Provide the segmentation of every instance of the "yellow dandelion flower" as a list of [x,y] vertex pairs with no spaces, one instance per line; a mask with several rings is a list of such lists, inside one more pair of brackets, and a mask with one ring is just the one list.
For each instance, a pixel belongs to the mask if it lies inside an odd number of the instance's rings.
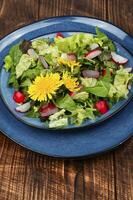
[[72,72],[75,67],[79,67],[80,65],[80,63],[75,61],[76,60],[70,60],[64,59],[60,57],[59,59],[58,57],[58,62],[61,66],[61,64],[67,66],[71,68],[71,70]]
[[37,76],[33,82],[29,87],[28,89],[28,93],[30,98],[35,101],[37,100],[41,102],[42,101],[47,101],[48,99],[52,99],[53,95],[57,94],[56,93],[56,92],[63,83],[60,79],[60,75],[57,73],[53,73],[49,74],[46,74],[46,76],[40,75],[42,76]]
[[67,72],[64,72],[63,75],[62,79],[64,84],[66,88],[70,90],[72,92],[80,90],[79,89],[79,86],[78,88],[79,84],[77,80],[77,78],[74,78],[70,76]]

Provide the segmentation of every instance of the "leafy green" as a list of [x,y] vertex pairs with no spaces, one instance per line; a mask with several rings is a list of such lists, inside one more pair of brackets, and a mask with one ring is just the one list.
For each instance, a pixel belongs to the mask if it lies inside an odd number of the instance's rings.
[[6,70],[7,71],[11,70],[13,67],[17,65],[22,55],[22,52],[19,47],[20,44],[16,44],[18,45],[15,45],[10,49],[9,54],[5,57],[4,62],[5,62],[5,66],[4,66]]
[[67,94],[66,95],[66,96],[62,98],[57,100],[56,103],[57,107],[62,108],[66,110],[71,112],[77,108],[77,105],[76,104],[71,97]]
[[81,33],[77,34],[76,34],[66,38],[55,38],[55,45],[58,47],[59,51],[67,53],[70,52],[75,52],[75,53],[82,50],[88,45],[90,44],[93,38],[93,35],[89,34]]
[[34,40],[32,43],[32,47],[37,50],[40,51],[47,48],[49,46],[48,43],[48,39],[44,38],[42,38],[40,39]]
[[25,79],[23,78],[27,79],[27,78],[31,80],[33,80],[37,75],[38,77],[41,73],[45,72],[45,70],[41,65],[37,65],[35,68],[26,70],[27,71],[24,71],[21,77],[21,79]]
[[103,81],[98,81],[96,86],[94,87],[87,87],[86,86],[85,91],[95,95],[99,97],[107,97],[109,92],[110,86],[109,84]]
[[49,120],[52,121],[58,120],[59,118],[64,116],[65,114],[65,110],[63,109],[59,111],[49,117]]
[[66,126],[68,126],[68,118],[64,117],[66,118],[62,118],[54,121],[50,121],[49,124],[49,128],[62,128]]
[[86,92],[80,92],[76,94],[73,96],[73,99],[78,101],[81,102],[85,102],[88,98],[88,93]]
[[120,69],[116,71],[116,77],[115,75],[114,85],[122,84],[127,85],[129,81],[133,78],[133,74],[129,73],[127,68],[125,68],[121,67]]
[[81,76],[81,82],[83,86],[88,87],[92,87],[96,86],[97,80],[98,79],[92,78],[82,78]]
[[39,116],[39,112],[35,112],[35,111],[36,110],[32,109],[26,113],[25,116],[31,118],[38,118]]
[[16,67],[16,77],[18,78],[22,75],[24,71],[28,70],[30,66],[32,63],[32,59],[29,55],[25,54],[24,53],[21,57],[19,62]]
[[11,72],[8,80],[8,85],[11,86],[13,86],[17,91],[19,88],[19,84],[17,78],[16,80],[16,75],[15,70]]
[[20,59],[22,55],[22,51],[21,51],[19,46],[21,45],[19,44],[15,45],[10,49],[9,55],[11,56],[14,66],[16,66],[19,62]]
[[7,55],[4,60],[5,64],[4,69],[5,67],[6,71],[9,71],[13,65],[13,61],[10,55]]
[[80,108],[76,109],[73,113],[73,116],[75,116],[75,123],[79,125],[82,124],[85,119],[90,119],[94,120],[95,118],[94,113],[95,109],[91,108],[85,108],[87,109]]
[[104,61],[103,63],[105,67],[109,68],[116,69],[117,66],[116,65],[113,61]]
[[128,71],[128,69],[121,67],[120,69],[116,71],[116,74],[114,80],[114,84],[111,84],[110,91],[109,89],[109,94],[108,94],[110,98],[114,98],[113,97],[117,99],[117,101],[121,98],[123,97],[126,98],[128,94],[129,91],[127,87],[130,80],[133,79],[133,74],[130,74]]
[[109,39],[107,35],[100,31],[100,30],[97,26],[96,28],[96,36],[103,44],[100,46],[105,46],[109,47],[110,51],[115,51],[116,49],[114,44],[111,39]]
[[29,87],[31,84],[32,83],[30,79],[28,78],[22,82],[20,86],[26,88],[24,87]]

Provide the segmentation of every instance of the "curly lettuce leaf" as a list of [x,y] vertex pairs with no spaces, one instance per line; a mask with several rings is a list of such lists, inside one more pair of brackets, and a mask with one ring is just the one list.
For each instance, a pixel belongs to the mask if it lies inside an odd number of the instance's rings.
[[65,114],[65,109],[63,109],[59,111],[49,117],[49,120],[52,121],[58,120],[58,119],[63,117]]
[[28,70],[30,66],[32,63],[32,59],[29,55],[25,54],[24,53],[21,57],[19,62],[16,67],[16,77],[18,78],[22,75],[24,71]]
[[41,39],[34,40],[32,43],[32,47],[39,52],[40,51],[47,48],[49,46],[48,43],[49,40],[45,38],[41,38]]
[[84,49],[87,45],[91,44],[93,37],[94,36],[90,34],[80,33],[78,34],[76,34],[69,37],[60,39],[61,38],[55,38],[55,45],[58,47],[59,51],[66,53],[71,52],[77,53],[79,50]]
[[51,121],[49,123],[49,128],[62,128],[68,126],[68,118],[64,117],[65,118],[61,118],[57,120]]
[[13,65],[13,61],[10,55],[7,55],[4,60],[5,63],[4,68],[7,70],[5,71],[9,71],[12,67]]
[[82,78],[81,76],[81,84],[86,87],[92,87],[96,86],[97,82],[97,79],[93,78]]
[[22,50],[21,52],[19,45],[20,47],[20,44],[16,44],[18,45],[15,45],[10,49],[9,54],[5,57],[4,62],[5,62],[5,66],[4,66],[7,72],[8,71],[12,68],[12,67],[17,65],[18,64],[20,59],[22,55]]
[[111,39],[109,39],[107,35],[105,33],[101,32],[99,28],[97,26],[96,29],[96,35],[97,43],[98,43],[103,47],[107,46],[108,47],[110,51],[115,51],[116,49],[115,45],[114,44]]
[[117,102],[120,98],[127,98],[128,92],[129,94],[128,85],[129,81],[133,79],[133,74],[129,73],[128,70],[128,69],[121,67],[120,69],[116,71],[116,74],[114,80],[114,84],[111,84],[110,91],[109,89],[109,94],[108,94],[110,98],[116,98]]
[[76,109],[73,113],[73,117],[75,118],[75,123],[79,125],[81,125],[85,119],[89,119],[94,120],[95,118],[94,112],[95,110],[94,108],[90,108],[82,109],[84,108],[80,108]]
[[76,94],[73,96],[74,101],[75,100],[81,102],[85,102],[88,98],[89,96],[87,92],[80,92]]

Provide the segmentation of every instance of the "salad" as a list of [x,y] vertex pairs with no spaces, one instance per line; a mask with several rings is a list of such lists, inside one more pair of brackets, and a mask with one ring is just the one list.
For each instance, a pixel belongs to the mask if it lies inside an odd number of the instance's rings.
[[54,128],[60,128],[65,127],[71,124],[81,125],[86,119],[94,120],[95,118],[105,114],[110,110],[112,106],[122,99],[127,98],[133,78],[133,74],[131,72],[132,68],[125,68],[124,65],[129,60],[116,53],[116,48],[114,43],[102,32],[96,27],[96,34],[94,35],[86,33],[79,33],[66,37],[64,37],[62,33],[56,33],[54,39],[43,38],[32,41],[27,41],[25,40],[13,46],[4,60],[5,64],[5,70],[9,73],[8,86],[15,88],[12,97],[16,104],[16,112],[24,113],[25,116],[31,118],[40,118],[45,127]]

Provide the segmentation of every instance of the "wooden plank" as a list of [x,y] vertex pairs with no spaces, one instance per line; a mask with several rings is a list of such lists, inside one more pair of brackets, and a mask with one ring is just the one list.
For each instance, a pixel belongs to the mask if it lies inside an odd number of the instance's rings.
[[40,0],[39,7],[39,17],[40,19],[46,17],[56,16],[61,15],[70,15],[71,13],[72,5],[72,1],[70,0],[51,0],[53,1],[45,0]]
[[[131,167],[132,160],[132,144],[131,140],[119,149],[114,152],[116,153],[108,153],[99,157],[90,159],[75,161],[67,161],[55,159],[40,155],[27,150],[12,142],[4,136],[0,135],[0,200],[44,200],[42,199],[51,200],[85,200],[132,200],[132,165]],[[17,0],[0,0],[0,37],[1,37],[14,29],[38,19],[58,15],[64,15],[75,14],[80,15],[95,16],[102,19],[107,19],[122,27],[129,32],[133,34],[133,27],[131,19],[132,8],[130,0],[126,4],[124,1],[116,0],[107,1],[105,0],[84,0],[80,1],[74,0],[25,0],[21,1]]]
[[121,146],[116,152],[115,150],[114,157],[114,163],[115,175],[116,193],[116,199],[128,200],[132,200],[133,198],[133,139],[131,140],[130,140],[126,143]]
[[[115,187],[116,195],[116,199],[125,200],[129,200],[133,199],[133,152],[133,139],[131,139],[123,145],[117,150],[114,153],[114,165],[115,179],[115,183],[116,189]],[[118,0],[111,0],[113,1],[108,1],[107,7],[108,13],[108,19],[112,22],[118,26],[119,26],[129,33],[132,34],[133,34],[132,12],[133,2],[132,0],[129,0],[128,3],[123,3],[122,1]]]
[[85,191],[85,199],[89,199],[108,200],[115,200],[115,187],[114,172],[113,157],[113,153],[108,153],[102,156],[99,156],[93,159],[87,160],[86,159],[84,167]]
[[0,38],[4,35],[9,33],[10,32],[20,27],[30,23],[38,19],[38,0],[24,0],[20,1],[18,0],[0,0]]

